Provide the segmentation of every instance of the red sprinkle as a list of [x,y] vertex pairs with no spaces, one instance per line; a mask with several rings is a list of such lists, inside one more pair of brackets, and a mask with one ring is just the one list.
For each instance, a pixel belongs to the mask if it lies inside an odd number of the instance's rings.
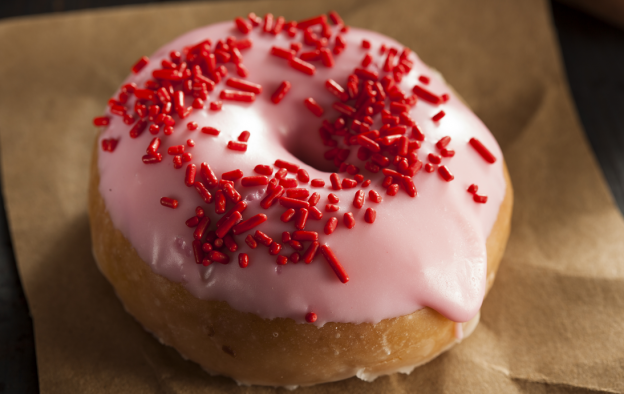
[[310,179],[308,172],[304,169],[298,169],[297,172],[297,178],[300,182],[304,183],[308,183]]
[[332,21],[335,25],[344,25],[344,23],[342,19],[337,12],[332,10],[332,11],[329,12],[329,16]]
[[446,157],[452,157],[455,155],[455,151],[454,150],[450,150],[446,148],[442,148],[440,152],[441,156]]
[[309,209],[310,214],[313,219],[318,220],[322,219],[323,215],[323,214],[317,207],[313,206],[312,205]]
[[447,147],[451,140],[451,138],[450,136],[446,136],[442,138],[436,143],[436,147],[439,149],[443,149]]
[[240,253],[238,256],[239,265],[241,268],[245,268],[248,266],[249,262],[249,256],[245,253]]
[[423,133],[417,125],[414,125],[412,129],[412,134],[415,140],[416,139],[418,141],[424,141],[425,137],[424,133]]
[[276,172],[275,177],[276,179],[280,180],[284,179],[287,175],[287,171],[288,172],[285,168],[281,168]]
[[217,185],[219,181],[218,180],[215,174],[207,163],[203,162],[201,165],[200,172],[202,176],[206,182],[208,187],[213,187]]
[[286,265],[288,261],[288,257],[281,255],[279,255],[276,260],[277,264],[280,265]]
[[184,145],[173,145],[175,146],[171,146],[167,149],[167,153],[170,155],[176,155],[184,153],[185,147]]
[[410,197],[416,197],[417,194],[417,190],[415,186],[411,177],[407,176],[403,176],[402,179],[402,183],[407,193]]
[[142,56],[132,67],[132,69],[131,69],[134,74],[136,74],[142,70],[149,62],[149,58],[145,56]]
[[359,209],[363,207],[365,198],[365,192],[362,190],[360,190],[355,193],[355,194],[353,202],[353,206]]
[[317,241],[313,241],[308,248],[302,257],[303,261],[307,264],[310,264],[313,260],[316,254],[319,247],[319,242]]
[[297,58],[294,57],[289,60],[289,66],[305,74],[310,75],[314,75],[315,73],[315,66],[307,62]]
[[382,201],[382,197],[381,196],[378,192],[374,190],[370,190],[369,193],[369,198],[372,202],[379,203]]
[[239,31],[243,33],[243,34],[247,34],[251,31],[252,27],[250,22],[247,21],[240,17],[237,17],[235,20],[236,25]]
[[286,193],[288,197],[299,199],[304,199],[308,198],[309,194],[310,194],[308,189],[304,188],[294,188],[286,190]]
[[486,203],[488,199],[488,197],[486,196],[476,194],[476,191],[473,197],[473,200],[478,203]]
[[372,60],[373,60],[372,56],[368,53],[367,53],[364,58],[363,58],[361,63],[362,67],[366,67],[371,64]]
[[413,89],[413,93],[419,98],[431,103],[435,105],[442,103],[442,99],[438,96],[426,89],[418,85],[415,85]]
[[471,138],[469,142],[472,147],[478,152],[485,161],[491,164],[496,162],[496,158],[479,140],[475,138]]
[[291,208],[287,210],[281,215],[280,220],[283,222],[288,222],[292,219],[295,214],[295,209]]
[[314,187],[324,187],[325,185],[325,181],[321,179],[313,179],[311,182],[311,186]]
[[162,197],[160,200],[161,205],[174,209],[177,208],[178,204],[178,201],[174,199],[167,197]]
[[325,244],[325,245],[320,246],[321,251],[323,255],[339,279],[343,283],[348,283],[349,279],[348,275],[329,246]]
[[445,116],[445,112],[442,110],[441,110],[432,117],[432,120],[436,122],[440,120]]
[[233,141],[229,141],[227,147],[228,149],[232,150],[245,152],[247,149],[247,144],[245,143]]
[[335,102],[332,106],[334,109],[342,114],[350,117],[356,114],[356,109],[346,104],[339,102]]
[[273,14],[269,13],[267,13],[264,18],[264,21],[263,32],[268,33],[269,33],[272,31],[273,27]]
[[[221,226],[217,227],[216,233],[219,238],[223,238],[234,226],[237,223],[242,219],[241,213],[235,210],[226,220],[221,223]],[[239,232],[244,232],[244,230]]]
[[441,176],[445,181],[449,182],[453,180],[455,178],[445,165],[441,165],[438,169],[438,171]]
[[195,189],[196,189],[202,198],[206,203],[211,203],[212,201],[212,196],[208,190],[204,185],[202,182],[196,181],[194,184]]
[[215,213],[220,214],[221,214],[225,213],[226,209],[226,201],[225,194],[222,192],[224,191],[220,189],[216,191],[215,196]]
[[220,131],[217,129],[213,127],[203,127],[201,130],[202,133],[210,135],[217,136],[220,134]]
[[242,91],[222,90],[220,94],[220,99],[224,100],[228,100],[242,102],[251,102],[255,101],[255,93]]
[[343,219],[345,225],[348,229],[352,229],[355,225],[355,219],[353,214],[354,213],[348,212],[344,214]]
[[271,50],[271,54],[275,56],[283,58],[289,60],[293,59],[296,53],[295,51],[281,48],[273,46]]
[[336,217],[333,217],[329,218],[324,227],[324,233],[327,235],[331,234],[334,232],[337,227],[338,221]]
[[211,250],[208,255],[210,260],[214,262],[217,262],[223,264],[228,264],[230,260],[229,256],[221,252],[215,250]]
[[238,138],[238,141],[243,142],[247,142],[250,136],[250,132],[248,131],[242,131]]
[[354,74],[358,77],[362,79],[367,80],[377,81],[378,79],[378,73],[374,71],[361,68],[357,68],[354,70]]
[[311,312],[310,312],[305,315],[305,319],[308,323],[312,323],[316,322],[317,318],[317,316],[315,313]]
[[381,149],[378,143],[369,138],[364,135],[361,134],[357,136],[357,143],[362,146],[366,148],[370,151],[374,153],[380,152]]
[[230,234],[228,234],[224,236],[223,240],[224,244],[226,247],[230,252],[234,252],[238,250],[238,245]]
[[297,212],[295,219],[295,227],[299,230],[304,230],[307,221],[308,215],[309,212],[307,208],[300,208]]
[[175,157],[174,155],[173,162],[174,168],[178,169],[182,168],[182,156],[180,155],[176,155]]
[[388,194],[386,195],[394,196],[398,193],[399,189],[399,185],[397,184],[391,184],[387,189],[386,193]]
[[251,187],[255,186],[268,185],[269,181],[268,177],[266,176],[248,176],[250,177],[245,177],[241,179],[241,185],[245,187]]
[[305,105],[312,113],[318,117],[322,116],[324,112],[323,108],[312,98],[310,97],[304,100]]
[[195,240],[201,240],[203,237],[211,221],[209,217],[203,217],[194,231],[193,236]]
[[325,86],[328,91],[343,101],[348,101],[349,97],[344,88],[335,81],[331,79],[327,79],[325,83]]
[[241,169],[236,169],[222,174],[222,179],[234,181],[239,179],[243,177],[243,173]]
[[[109,139],[103,139],[101,143],[102,145],[102,149],[105,151],[113,152],[115,149],[118,143],[118,139],[111,138]],[[145,157],[143,161],[145,162]],[[149,156],[152,157],[154,156]]]
[[289,91],[291,87],[291,83],[287,81],[283,81],[279,86],[276,91],[272,94],[271,99],[272,103],[278,104],[284,97]]
[[315,206],[320,200],[320,194],[316,192],[313,192],[308,201],[310,204],[310,206]]
[[273,29],[271,32],[273,35],[277,35],[278,34],[283,30],[285,23],[285,18],[281,16],[279,16],[275,21]]
[[429,163],[430,162],[434,164],[440,164],[441,162],[441,156],[438,155],[433,153],[429,153],[428,156]]
[[313,231],[294,231],[292,234],[292,239],[298,241],[302,242],[307,241],[317,241],[318,239],[318,233]]
[[241,196],[235,189],[233,185],[231,184],[226,184],[224,185],[223,186],[223,191],[227,198],[231,200],[232,202],[236,203],[240,201],[242,197]]
[[299,170],[299,165],[282,160],[280,160],[279,159],[275,161],[274,165],[279,168],[286,168],[287,171],[295,173]]
[[340,181],[339,175],[336,173],[332,173],[330,176],[330,181],[332,185],[332,189],[335,190],[341,190],[342,188]]
[[96,126],[105,126],[109,125],[110,121],[110,118],[106,116],[100,116],[102,117],[97,117],[93,119],[93,124]]
[[193,186],[195,182],[196,170],[196,165],[194,164],[188,164],[186,170],[185,179],[185,183],[187,187],[189,187]]
[[280,197],[279,200],[280,205],[284,206],[286,208],[291,208],[295,209],[304,208],[309,208],[309,203],[306,201],[288,197]]
[[217,100],[210,103],[210,109],[214,111],[220,111],[222,108],[222,102]]
[[477,193],[478,189],[478,186],[476,184],[472,184],[468,187],[467,191],[472,194],[473,194]]
[[277,200],[284,194],[285,189],[283,186],[279,185],[277,187],[269,191],[267,188],[267,193],[263,200],[262,200],[260,204],[262,208],[267,209]]
[[328,48],[322,48],[321,50],[320,48],[321,59],[324,66],[329,67],[333,67],[335,62],[331,53]]
[[371,48],[371,44],[369,40],[363,39],[362,42],[362,48],[367,49]]
[[242,90],[243,91],[250,92],[256,94],[260,94],[262,91],[262,86],[258,84],[248,81],[236,78],[229,78],[226,82],[227,86]]
[[280,185],[287,189],[290,188],[296,188],[298,185],[297,180],[294,178],[288,178],[284,179],[280,179],[279,182]]
[[282,247],[282,245],[274,241],[269,245],[269,253],[272,255],[276,255],[281,251]]
[[267,220],[267,216],[261,213],[254,216],[238,224],[234,227],[232,231],[234,235],[237,235],[250,230],[255,227],[259,225]]
[[318,16],[297,22],[297,28],[303,30],[307,29],[309,27],[319,24],[325,24],[327,23],[327,19],[325,15],[320,15]]
[[250,234],[248,235],[247,235],[245,239],[245,243],[251,248],[253,249],[257,248],[257,243],[253,236]]
[[374,222],[376,218],[376,211],[372,208],[367,208],[364,218],[367,223],[374,223]]
[[133,126],[129,133],[131,138],[138,138],[143,132],[146,128],[147,127],[147,123],[148,122],[143,119],[141,119]]
[[202,245],[201,241],[195,239],[192,243],[193,250],[196,264],[201,264],[203,259],[204,259],[204,253],[202,249]]
[[328,204],[325,206],[325,210],[328,212],[335,212],[339,211],[340,207],[334,204]]

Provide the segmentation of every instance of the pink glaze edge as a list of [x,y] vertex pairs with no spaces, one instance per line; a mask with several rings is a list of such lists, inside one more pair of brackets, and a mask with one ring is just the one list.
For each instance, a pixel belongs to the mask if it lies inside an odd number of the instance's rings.
[[[433,72],[412,53],[413,69],[399,85],[408,93],[422,74],[432,78],[427,88],[434,92],[450,94],[450,101],[437,107],[420,100],[410,112],[427,137],[418,154],[424,163],[428,152],[436,152],[435,142],[447,134],[453,138],[449,147],[457,152],[455,156],[444,161],[456,178],[451,182],[444,182],[437,173],[418,172],[413,179],[419,195],[412,199],[402,191],[394,197],[387,196],[380,185],[382,174],[366,174],[374,181],[365,191],[375,188],[383,196],[384,202],[375,205],[367,197],[363,209],[356,209],[351,205],[356,188],[338,191],[329,190],[329,174],[305,164],[286,150],[285,145],[309,163],[325,167],[324,150],[317,133],[321,120],[310,113],[302,104],[304,98],[313,97],[329,114],[335,98],[324,88],[324,80],[331,78],[344,85],[349,74],[367,52],[359,45],[364,37],[372,43],[371,53],[377,55],[380,44],[402,48],[397,41],[374,32],[353,28],[346,34],[347,49],[339,55],[333,68],[326,68],[317,62],[317,74],[311,77],[289,68],[283,60],[268,54],[272,45],[288,48],[290,41],[283,33],[274,38],[256,28],[247,37],[253,41],[253,48],[243,51],[244,63],[251,73],[246,79],[264,86],[254,105],[224,102],[223,111],[196,110],[185,120],[176,122],[174,134],[162,140],[163,162],[156,165],[143,164],[140,159],[153,136],[147,131],[137,139],[131,139],[121,117],[111,115],[111,124],[102,130],[99,139],[120,138],[114,153],[100,151],[98,162],[100,181],[99,189],[113,222],[155,273],[181,284],[199,299],[225,301],[235,309],[269,319],[287,317],[304,324],[306,313],[313,311],[319,317],[314,324],[321,326],[328,322],[371,323],[408,314],[424,307],[430,307],[455,322],[467,322],[478,313],[484,297],[487,261],[485,244],[505,194],[502,153],[495,139],[483,124],[452,92],[439,75]],[[328,192],[339,195],[338,229],[330,236],[323,235],[323,225],[331,215],[325,211],[322,221],[309,220],[306,230],[319,231],[321,243],[327,243],[335,252],[350,277],[348,284],[341,284],[320,254],[309,264],[278,266],[262,245],[253,251],[243,241],[245,234],[237,237],[239,251],[250,256],[250,265],[242,270],[235,261],[227,265],[215,264],[205,267],[195,264],[191,245],[193,231],[184,224],[199,204],[210,212],[215,223],[214,204],[205,205],[195,190],[184,185],[184,169],[175,170],[165,149],[169,146],[184,144],[189,137],[195,141],[192,163],[208,162],[217,175],[236,168],[251,176],[256,164],[272,164],[277,159],[298,162],[314,178],[326,180],[318,207],[323,210]],[[142,86],[170,51],[210,38],[215,42],[230,35],[243,38],[231,22],[223,22],[189,32],[158,50],[144,70],[124,80]],[[261,212],[270,217],[259,229],[280,242],[284,225],[279,219],[282,209],[263,210],[257,205],[264,192],[264,187],[248,188],[236,187],[250,205],[244,213],[245,219]],[[235,140],[242,130],[250,130],[249,148],[244,154],[226,149],[227,140]],[[487,164],[468,143],[471,137],[477,137],[498,159],[494,164]],[[283,79],[291,81],[293,88],[278,106],[270,102],[270,96]],[[186,130],[186,123],[192,121],[222,130],[218,138]],[[487,204],[477,204],[466,190],[471,183],[479,185],[479,192],[488,196]],[[344,212],[354,212],[357,226],[350,231],[341,224]],[[174,210],[161,206],[159,201],[165,195],[180,200],[180,206]],[[362,220],[367,207],[377,210],[377,220],[371,225]],[[447,115],[437,124],[429,118],[442,108]],[[210,95],[209,101],[216,100],[225,85],[222,81]],[[382,65],[383,58],[376,55],[372,67]],[[229,76],[236,76],[233,67],[228,63]],[[362,166],[352,151],[350,158]]]

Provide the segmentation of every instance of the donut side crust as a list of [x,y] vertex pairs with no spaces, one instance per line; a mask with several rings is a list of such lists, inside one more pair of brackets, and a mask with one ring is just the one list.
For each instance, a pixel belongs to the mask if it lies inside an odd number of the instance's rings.
[[[98,145],[96,140],[92,155],[88,202],[93,251],[98,267],[111,284],[128,312],[163,343],[175,348],[185,357],[198,363],[209,373],[229,376],[241,383],[276,386],[310,385],[344,379],[355,375],[368,380],[394,371],[409,372],[415,366],[425,363],[458,342],[455,333],[455,324],[430,308],[423,308],[408,315],[383,320],[376,324],[328,323],[320,328],[310,324],[298,324],[291,319],[279,318],[268,320],[253,314],[237,311],[224,302],[197,299],[181,285],[154,273],[140,257],[127,239],[114,226],[99,192]],[[512,187],[506,165],[503,165],[507,188],[497,219],[487,240],[487,272],[486,295],[492,285],[509,236],[513,201]],[[465,332],[471,332],[479,316],[463,324]]]

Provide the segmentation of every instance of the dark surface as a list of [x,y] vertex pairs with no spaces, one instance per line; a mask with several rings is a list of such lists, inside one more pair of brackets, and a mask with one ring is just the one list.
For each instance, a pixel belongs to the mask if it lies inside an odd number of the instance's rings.
[[[582,124],[619,207],[624,212],[624,31],[618,29],[566,6],[553,2],[552,15],[559,39],[568,79]],[[17,272],[3,201],[0,195],[0,393],[38,393],[38,386],[32,322]],[[0,18],[119,5],[161,2],[157,0],[135,0],[128,2],[121,0],[0,0]]]
[[554,22],[558,35],[569,84],[582,124],[614,197],[621,211],[624,212],[624,31],[568,7],[554,2],[552,8]]
[[23,292],[17,271],[2,195],[0,195],[0,393],[38,393],[38,384],[32,321],[30,316],[27,302]]

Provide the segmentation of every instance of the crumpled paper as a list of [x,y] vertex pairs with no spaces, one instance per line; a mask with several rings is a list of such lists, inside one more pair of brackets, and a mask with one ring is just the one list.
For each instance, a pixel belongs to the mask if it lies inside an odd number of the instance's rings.
[[302,393],[362,392],[367,393],[437,392],[522,393],[610,393],[624,390],[624,222],[614,204],[581,129],[566,84],[546,2],[538,0],[509,1],[489,0],[470,1],[319,0],[312,2],[277,1],[193,3],[130,7],[7,20],[0,23],[0,134],[3,188],[18,265],[34,321],[41,393],[90,392],[174,393],[269,392],[285,390],[263,387],[240,387],[228,378],[210,376],[144,331],[123,309],[110,286],[96,268],[91,252],[86,203],[89,156],[96,131],[92,124],[138,57],[151,54],[159,46],[192,28],[253,12],[262,15],[268,11],[297,21],[335,8],[349,25],[376,30],[395,38],[415,50],[424,61],[440,71],[494,133],[503,149],[515,188],[515,206],[511,236],[495,285],[483,305],[480,324],[471,338],[409,375],[397,374],[368,383],[355,379],[298,389]]

